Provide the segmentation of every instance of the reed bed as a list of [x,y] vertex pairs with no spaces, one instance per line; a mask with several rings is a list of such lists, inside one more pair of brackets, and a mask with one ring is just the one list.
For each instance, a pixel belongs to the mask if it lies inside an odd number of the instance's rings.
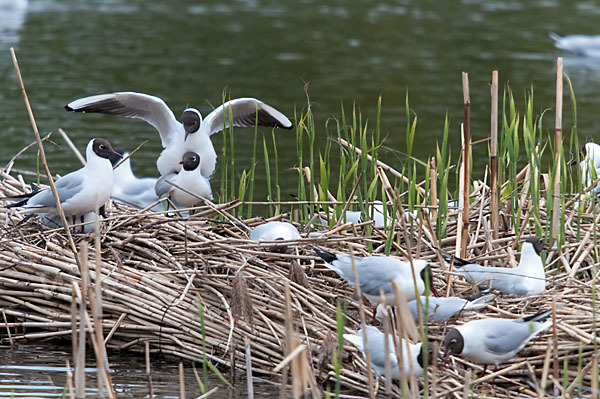
[[[383,253],[387,236],[379,229],[369,238],[365,238],[362,225],[342,224],[333,230],[322,230],[307,224],[306,237],[295,243],[293,253],[274,253],[247,239],[250,228],[263,222],[262,218],[242,220],[231,215],[239,201],[213,206],[202,206],[188,219],[138,211],[114,203],[101,229],[103,327],[107,348],[142,352],[147,344],[152,352],[160,352],[199,362],[205,356],[212,364],[226,368],[245,368],[245,340],[251,344],[253,373],[273,378],[280,375],[272,370],[286,357],[286,285],[289,289],[294,330],[299,343],[306,346],[310,367],[321,388],[336,380],[332,357],[337,340],[337,303],[346,303],[347,311],[344,333],[359,329],[358,301],[352,290],[315,257],[312,245],[345,252],[350,244],[356,256],[368,255],[370,246]],[[488,305],[483,314],[462,313],[459,323],[484,316],[517,317],[555,306],[556,326],[529,345],[499,371],[494,383],[472,381],[469,388],[488,397],[540,397],[542,380],[553,382],[557,390],[585,395],[594,380],[592,366],[597,359],[595,308],[595,266],[591,255],[596,249],[593,237],[599,217],[585,213],[576,218],[567,216],[565,244],[559,252],[551,250],[547,257],[548,287],[545,295],[523,298],[501,296]],[[13,342],[34,339],[70,339],[73,332],[71,306],[82,275],[62,229],[46,230],[33,221],[16,227],[22,217],[2,207],[0,217],[3,229],[0,241],[0,303],[4,319],[3,340]],[[489,227],[489,187],[477,180],[469,215],[470,233],[468,255],[488,264],[504,264],[507,257],[514,260],[518,236],[504,233],[494,240]],[[434,269],[434,284],[455,295],[469,295],[474,287],[452,276],[438,260],[437,246],[453,253],[457,218],[450,214],[446,237],[438,243],[424,218],[412,218],[413,230],[422,232],[419,245],[412,245],[412,256],[429,259]],[[460,396],[465,389],[465,370],[473,370],[475,379],[482,368],[457,359],[452,367],[430,368],[429,393],[432,397]],[[343,392],[368,393],[364,360],[354,347],[346,345],[339,379]],[[5,173],[0,188],[3,197],[26,189],[22,180]],[[429,340],[440,342],[447,328],[446,324],[429,325]],[[96,284],[96,251],[90,246],[90,284]],[[198,306],[203,307],[206,353],[203,342]],[[94,239],[91,235],[74,234],[77,245]],[[522,220],[529,220],[527,206],[523,206]],[[519,236],[536,233],[521,229]],[[400,396],[401,390],[394,385],[393,394]],[[375,389],[383,392],[384,384],[377,383]]]

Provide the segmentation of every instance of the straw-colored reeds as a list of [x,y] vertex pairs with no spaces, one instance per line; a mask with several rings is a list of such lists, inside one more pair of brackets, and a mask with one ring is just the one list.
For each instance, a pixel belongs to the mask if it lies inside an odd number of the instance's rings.
[[[206,358],[216,366],[241,368],[246,361],[246,348],[251,348],[253,373],[276,378],[280,373],[272,370],[291,352],[286,331],[294,330],[295,348],[303,345],[311,372],[319,383],[336,381],[332,360],[336,338],[336,306],[338,300],[349,302],[345,331],[352,333],[360,327],[359,301],[348,286],[321,264],[311,248],[315,245],[346,252],[349,245],[356,256],[366,256],[369,241],[378,253],[384,250],[385,234],[376,230],[370,239],[361,236],[361,227],[343,223],[333,231],[312,229],[310,237],[298,240],[293,253],[270,253],[266,247],[248,240],[248,231],[263,220],[259,218],[241,221],[228,212],[240,203],[200,207],[194,216],[185,219],[138,211],[114,204],[101,227],[101,263],[95,246],[89,245],[88,281],[95,288],[101,278],[102,315],[100,328],[108,348],[143,352],[146,344],[151,352],[161,352],[196,361]],[[554,385],[558,391],[581,392],[595,382],[596,347],[599,341],[595,333],[594,266],[590,253],[594,251],[593,229],[598,220],[584,214],[580,226],[581,240],[574,228],[574,217],[567,217],[566,242],[560,253],[552,252],[547,255],[547,290],[544,295],[529,297],[498,297],[481,314],[465,313],[448,325],[485,316],[518,317],[551,307],[555,299],[556,328],[543,334],[495,373],[481,375],[482,368],[457,358],[452,366],[437,370],[429,390],[435,398],[456,395],[466,389],[494,397],[544,397],[543,381]],[[74,291],[81,281],[81,272],[62,229],[50,230],[32,221],[16,227],[21,218],[14,211],[0,208],[0,307],[7,318],[3,324],[3,337],[11,342],[33,339],[70,339],[77,325],[72,322],[71,301],[86,297]],[[492,236],[489,217],[489,186],[475,180],[470,206],[468,255],[482,263],[506,265],[519,238],[505,232],[495,241]],[[418,218],[412,228],[424,245],[407,247],[412,256],[429,259],[434,269],[434,285],[448,289],[456,295],[469,295],[473,288],[459,278],[449,279],[435,249],[438,243],[426,220]],[[345,345],[340,380],[343,391],[368,394],[367,369],[364,360],[354,347]],[[6,173],[1,176],[0,193],[3,197],[21,192],[26,188],[22,180]],[[457,233],[456,215],[451,215],[447,227],[447,235],[438,245],[452,253]],[[429,340],[440,341],[448,326],[434,324],[429,326]],[[204,350],[198,306],[202,306],[206,337]],[[75,243],[93,242],[93,236],[75,234]],[[386,385],[376,380],[374,388],[383,393]],[[555,358],[559,365],[558,376],[550,367]],[[400,396],[400,388],[394,383],[391,394]],[[291,312],[293,325],[286,325],[286,313]],[[286,285],[289,289],[289,311],[286,306]],[[466,381],[467,371],[474,373],[473,380]],[[524,205],[524,219],[529,217]],[[226,221],[216,221],[217,214]]]

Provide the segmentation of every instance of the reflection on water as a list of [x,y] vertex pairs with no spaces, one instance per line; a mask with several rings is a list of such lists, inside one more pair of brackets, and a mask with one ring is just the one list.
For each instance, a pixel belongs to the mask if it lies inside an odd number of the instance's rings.
[[[23,345],[0,348],[0,398],[20,398],[63,397],[67,387],[65,366],[68,359],[72,364],[72,357],[68,348],[44,344],[39,346],[35,345]],[[150,397],[143,354],[110,352],[109,357],[111,368],[110,373],[117,397],[126,398],[137,398]],[[155,398],[179,398],[178,362],[173,360],[164,362],[153,359],[152,363],[152,385]],[[211,398],[247,398],[246,380],[238,378],[235,389],[229,389],[216,377],[210,375],[209,382],[210,389],[218,385],[219,389]],[[190,362],[185,362],[185,384],[187,397],[198,397],[201,392]],[[94,397],[96,393],[96,370],[93,363],[88,363],[85,372],[88,397]],[[255,397],[277,397],[279,390],[270,385],[254,383]],[[200,376],[202,372],[201,364],[195,364]]]
[[19,40],[19,33],[25,20],[28,0],[0,0],[0,15],[2,16],[0,24],[0,50],[17,44]]

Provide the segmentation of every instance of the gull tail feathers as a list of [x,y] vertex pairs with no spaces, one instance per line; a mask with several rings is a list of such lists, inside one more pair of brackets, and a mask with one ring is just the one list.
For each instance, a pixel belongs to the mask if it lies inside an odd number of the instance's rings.
[[360,335],[348,334],[344,334],[343,336],[345,340],[350,342],[356,346],[362,351],[363,351],[363,337],[359,336]]
[[19,195],[5,197],[0,199],[5,200],[22,200],[8,205],[7,204],[6,208],[10,208],[19,207],[25,205],[29,199],[40,191],[40,188],[36,185],[32,183],[31,186],[31,192],[22,194],[17,194]]
[[337,255],[331,253],[321,249],[315,246],[314,249],[318,256],[320,257],[326,262],[330,264],[334,261],[337,260]]
[[541,310],[541,311],[533,315],[527,316],[522,318],[521,320],[525,322],[535,321],[538,322],[543,322],[547,320],[548,318],[552,314],[552,310]]
[[549,32],[549,37],[553,40],[558,42],[558,41],[562,40],[563,37],[562,37],[554,32]]
[[445,261],[445,262],[449,264],[453,262],[453,266],[461,268],[460,267],[470,264],[471,262],[468,261],[457,257],[452,257],[442,252],[442,256]]
[[487,303],[494,299],[497,295],[494,293],[480,293],[477,297],[473,299],[469,299],[469,302],[465,305],[464,309],[472,310],[476,310],[481,309],[487,306]]

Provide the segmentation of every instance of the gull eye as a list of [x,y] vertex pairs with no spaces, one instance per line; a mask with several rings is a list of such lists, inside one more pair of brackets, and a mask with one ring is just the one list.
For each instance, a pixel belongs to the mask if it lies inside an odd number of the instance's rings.
[[456,339],[452,339],[450,342],[451,344],[455,344],[457,342]]

